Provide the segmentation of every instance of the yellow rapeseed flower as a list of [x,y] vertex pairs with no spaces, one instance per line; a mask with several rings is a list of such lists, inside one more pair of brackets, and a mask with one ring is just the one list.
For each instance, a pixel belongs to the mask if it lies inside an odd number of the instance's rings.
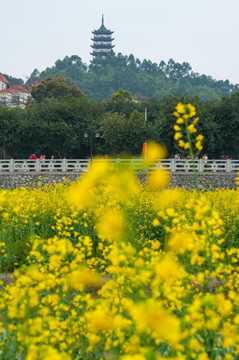
[[182,114],[186,113],[185,112],[185,105],[181,103],[178,103],[176,107],[176,109],[177,113]]
[[177,261],[176,257],[172,256],[168,254],[157,264],[155,268],[156,278],[160,281],[174,281],[178,279],[182,279],[183,277],[187,276],[187,274],[182,265]]
[[180,132],[176,132],[174,135],[174,140],[177,141],[181,138],[182,138],[182,134]]
[[169,342],[174,346],[179,342],[180,338],[180,324],[179,319],[172,315],[166,310],[162,306],[161,302],[150,299],[144,303],[135,305],[130,309],[130,314],[135,322],[139,332],[143,332],[148,333],[149,330],[153,331],[161,338]]
[[97,333],[103,331],[107,330],[113,327],[113,320],[112,316],[109,315],[107,311],[103,306],[103,303],[102,305],[98,305],[95,310],[90,311],[85,314],[85,317],[87,321],[87,327],[92,331]]
[[68,284],[72,289],[81,290],[86,286],[87,287],[98,287],[100,284],[100,278],[98,274],[93,272],[88,269],[84,267],[80,267],[80,268],[68,274],[67,278]]
[[98,234],[102,237],[106,239],[118,240],[122,236],[126,226],[122,213],[116,210],[108,210],[104,215],[100,217],[97,224],[97,228]]
[[169,174],[167,170],[153,170],[149,173],[148,177],[147,182],[148,187],[152,190],[160,190],[166,187],[169,183]]
[[179,138],[178,145],[179,147],[184,148],[185,144],[184,140],[180,139]]
[[177,132],[178,132],[182,130],[181,127],[177,126],[179,125],[174,125],[173,129]]
[[199,141],[198,140],[195,144],[196,150],[197,148],[200,152],[203,148],[202,143]]
[[120,356],[120,360],[145,360],[147,359],[143,354],[137,353],[139,354],[135,354],[125,355],[121,357]]
[[179,124],[183,124],[184,123],[184,119],[180,117],[178,119],[177,117],[176,123]]
[[168,244],[168,248],[169,250],[174,252],[177,254],[182,254],[186,252],[184,251],[191,250],[193,247],[194,243],[192,235],[188,233],[184,232],[175,232],[177,233],[173,233],[169,239]]
[[198,131],[197,130],[194,125],[195,124],[190,124],[190,126],[189,124],[187,128],[190,133],[194,133]]
[[166,158],[167,154],[167,151],[165,147],[156,143],[157,142],[151,141],[148,143],[147,150],[147,161],[151,163],[156,162],[154,161],[160,160]]
[[152,225],[156,227],[160,225],[160,223],[158,219],[154,219],[152,223]]
[[197,134],[196,141],[198,141],[202,142],[204,138],[204,136],[200,134],[198,136]]

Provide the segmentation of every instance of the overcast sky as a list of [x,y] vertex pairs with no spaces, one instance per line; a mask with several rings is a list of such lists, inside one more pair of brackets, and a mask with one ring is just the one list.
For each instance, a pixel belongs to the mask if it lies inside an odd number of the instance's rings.
[[0,72],[16,77],[26,78],[36,68],[40,71],[53,66],[56,60],[62,59],[66,56],[79,55],[84,63],[89,64],[91,59],[91,31],[100,27],[102,14],[104,14],[106,28],[113,31],[115,49],[116,54],[120,52],[124,55],[132,54],[141,60],[146,58],[159,64],[162,59],[166,62],[171,58],[178,62],[189,62],[194,72],[209,75],[218,80],[228,80],[233,83],[239,83],[239,50],[238,46],[239,26],[239,0],[115,0],[4,0],[0,0],[1,49],[0,54]]

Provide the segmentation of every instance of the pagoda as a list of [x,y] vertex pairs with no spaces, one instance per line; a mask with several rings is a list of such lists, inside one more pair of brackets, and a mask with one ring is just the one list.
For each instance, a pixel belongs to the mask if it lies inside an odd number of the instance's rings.
[[112,45],[112,41],[114,40],[111,36],[114,32],[109,30],[104,26],[104,17],[102,14],[102,23],[101,27],[97,30],[91,31],[94,36],[91,40],[93,41],[93,45],[90,46],[94,49],[93,50],[91,54],[93,58],[100,57],[105,57],[107,53],[111,51],[113,49],[114,45]]

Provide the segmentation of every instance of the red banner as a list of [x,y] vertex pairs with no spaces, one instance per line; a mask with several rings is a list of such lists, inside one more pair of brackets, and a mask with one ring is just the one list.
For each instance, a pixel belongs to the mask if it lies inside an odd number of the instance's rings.
[[147,142],[143,143],[143,147],[142,151],[143,155],[147,156],[146,155],[147,151],[147,143],[145,143]]

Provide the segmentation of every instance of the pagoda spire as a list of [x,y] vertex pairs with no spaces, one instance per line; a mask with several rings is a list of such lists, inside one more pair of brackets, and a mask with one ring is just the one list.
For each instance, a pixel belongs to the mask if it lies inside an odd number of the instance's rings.
[[102,14],[102,26],[104,26],[104,14]]

